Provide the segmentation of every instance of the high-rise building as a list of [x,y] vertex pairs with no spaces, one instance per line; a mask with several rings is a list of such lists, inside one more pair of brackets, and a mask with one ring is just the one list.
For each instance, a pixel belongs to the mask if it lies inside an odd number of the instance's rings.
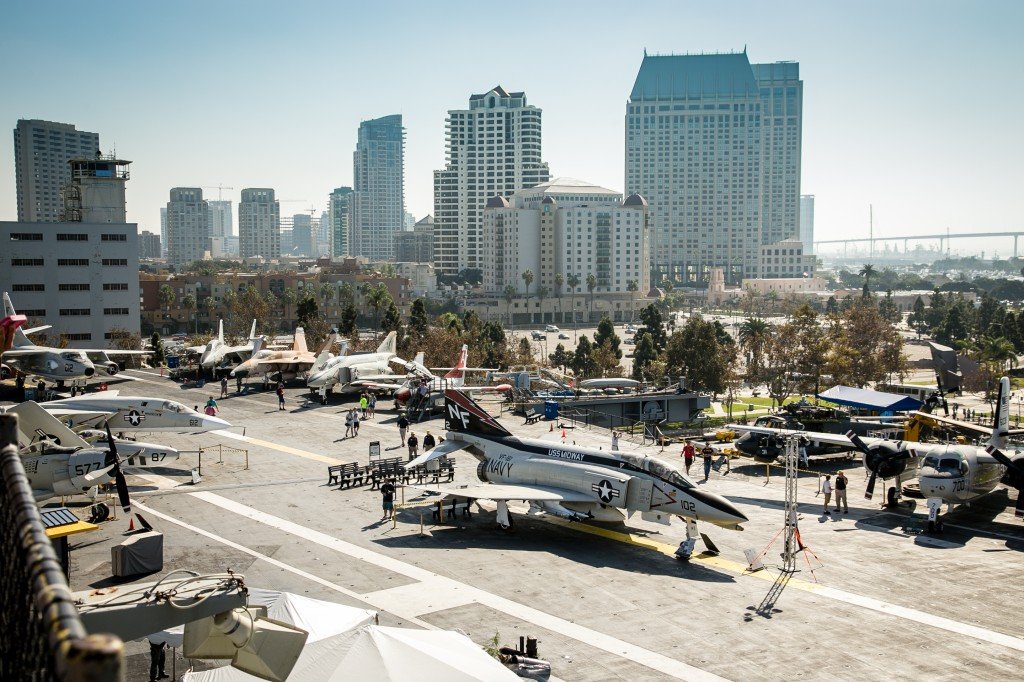
[[434,225],[432,216],[427,216],[415,223],[412,230],[399,232],[394,235],[395,241],[395,262],[424,263],[434,264],[433,246],[433,233]]
[[311,257],[316,255],[314,235],[312,227],[312,215],[303,213],[305,214],[294,214],[292,218],[292,255]]
[[217,238],[229,237],[233,235],[233,209],[231,200],[208,200],[210,223],[210,236]]
[[498,86],[487,92],[470,96],[468,109],[449,111],[446,121],[446,168],[434,172],[434,255],[438,276],[453,277],[466,268],[481,269],[481,245],[482,215],[488,199],[497,196],[509,196],[518,190],[533,187],[549,180],[549,170],[541,155],[541,109],[528,104],[524,92],[510,93]]
[[161,240],[160,235],[152,233],[148,231],[142,231],[138,236],[138,255],[139,259],[153,259],[161,257]]
[[319,257],[331,257],[332,229],[329,210],[321,211],[317,224],[316,235],[316,255]]
[[161,252],[161,256],[166,256],[167,252],[168,239],[167,230],[167,208],[165,206],[160,208],[160,222]]
[[273,189],[265,188],[249,188],[241,190],[241,200],[239,204],[239,251],[242,258],[261,256],[267,259],[276,259],[281,255],[280,208]]
[[197,187],[187,188],[182,187],[170,189],[170,200],[166,206],[168,243],[167,248],[167,258],[170,265],[180,267],[204,258],[209,246],[209,210],[207,202],[203,198],[202,189]]
[[[482,268],[484,290],[498,294],[511,284],[519,294],[526,293],[526,284],[521,275],[529,269],[535,275],[530,292],[538,292],[543,286],[552,297],[557,292],[556,275],[561,273],[565,279],[575,274],[581,282],[578,293],[585,291],[586,278],[593,273],[596,279],[595,294],[624,294],[630,291],[630,282],[636,281],[638,292],[645,293],[650,289],[650,264],[647,202],[638,195],[632,195],[623,202],[621,193],[571,178],[559,178],[518,192],[509,199],[500,196],[490,199],[483,214]],[[567,285],[562,285],[562,294],[568,293]]]
[[730,284],[759,273],[760,246],[797,236],[802,88],[796,63],[751,65],[745,53],[644,57],[626,107],[626,193],[640,193],[649,200],[652,224],[652,264],[656,277],[665,275],[676,281],[706,281],[711,268],[719,267]]
[[803,245],[803,254],[814,254],[814,207],[815,195],[800,195],[800,202],[799,231],[799,238]]
[[360,124],[356,149],[353,156],[354,184],[350,229],[351,255],[367,257],[371,261],[393,260],[393,234],[404,227],[404,147],[405,133],[401,115],[390,115],[381,118],[365,121]]
[[349,229],[351,210],[351,197],[353,190],[349,187],[338,187],[329,196],[329,216],[331,235],[331,249],[330,256],[335,257],[343,257],[351,254]]
[[99,137],[97,133],[76,130],[75,125],[39,120],[18,120],[14,133],[17,216],[19,222],[57,222],[64,207],[60,191],[71,181],[71,171],[69,161],[73,158],[95,158],[99,152]]
[[124,224],[126,220],[126,183],[129,177],[128,165],[132,162],[118,159],[112,156],[94,155],[88,158],[72,158],[69,163],[71,169],[69,182],[61,190],[63,209],[59,217],[62,222],[110,223]]

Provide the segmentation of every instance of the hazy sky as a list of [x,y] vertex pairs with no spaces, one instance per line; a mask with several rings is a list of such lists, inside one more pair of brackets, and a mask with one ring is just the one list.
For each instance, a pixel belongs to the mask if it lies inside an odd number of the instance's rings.
[[70,123],[99,134],[102,148],[133,161],[128,189],[128,218],[155,232],[172,186],[226,185],[225,197],[236,201],[241,187],[272,186],[283,200],[282,214],[325,208],[329,190],[352,182],[352,153],[360,120],[401,112],[407,129],[406,204],[417,218],[433,212],[432,171],[444,165],[444,114],[497,84],[526,92],[529,102],[543,109],[543,154],[554,176],[570,176],[622,190],[625,105],[645,49],[653,53],[747,50],[752,62],[798,60],[804,85],[802,193],[816,194],[816,238],[867,234],[868,204],[874,204],[876,233],[1023,229],[1018,197],[1024,187],[1024,147],[1021,31],[1024,27],[1024,1],[730,2],[465,2],[129,2],[110,0],[99,3],[63,2],[7,3],[0,14],[0,124],[9,131],[0,149],[0,219],[16,219],[12,134],[18,118],[38,118]]

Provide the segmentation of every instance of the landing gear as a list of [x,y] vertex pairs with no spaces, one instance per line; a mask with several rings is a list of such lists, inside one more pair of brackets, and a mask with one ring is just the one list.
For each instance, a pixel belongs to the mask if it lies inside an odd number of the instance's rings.
[[887,505],[891,507],[896,507],[899,503],[899,491],[897,486],[892,486],[888,488],[886,497]]
[[320,401],[322,405],[327,405],[327,398],[328,390],[326,386],[319,388]]
[[505,530],[511,530],[514,524],[509,510],[507,501],[503,500],[498,500],[497,505],[496,520],[500,527]]
[[681,542],[675,553],[677,558],[684,561],[688,561],[691,557],[697,540],[699,536],[696,520],[686,519],[686,540]]
[[943,533],[943,524],[942,519],[938,516],[943,502],[941,498],[928,498],[927,505],[929,514],[927,527],[929,533]]

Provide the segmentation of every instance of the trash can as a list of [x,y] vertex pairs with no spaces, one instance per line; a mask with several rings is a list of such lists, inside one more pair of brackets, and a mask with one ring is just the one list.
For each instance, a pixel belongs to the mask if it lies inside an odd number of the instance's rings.
[[180,363],[179,356],[167,356],[166,359],[168,369],[174,369],[179,367]]
[[544,400],[544,416],[545,420],[557,420],[558,416],[558,402],[554,400]]

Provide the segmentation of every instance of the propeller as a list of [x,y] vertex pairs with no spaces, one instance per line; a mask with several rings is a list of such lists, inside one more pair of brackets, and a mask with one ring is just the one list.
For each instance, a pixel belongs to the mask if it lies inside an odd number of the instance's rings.
[[985,450],[1001,464],[1006,467],[1010,475],[1008,482],[1019,491],[1014,515],[1020,518],[1024,518],[1024,462],[1010,458],[993,445],[989,445]]
[[113,462],[110,465],[113,471],[120,505],[125,514],[131,515],[131,504],[127,484],[120,465],[120,460],[117,454],[116,444],[109,425],[109,421],[106,421],[105,426],[108,442],[108,453],[107,462]]
[[865,455],[865,464],[871,472],[865,491],[865,499],[872,499],[877,478],[881,474],[883,478],[889,478],[903,471],[895,464],[915,456],[910,452],[901,448],[899,443],[893,443],[881,442],[869,447],[856,433],[851,430],[846,435],[858,450]]

